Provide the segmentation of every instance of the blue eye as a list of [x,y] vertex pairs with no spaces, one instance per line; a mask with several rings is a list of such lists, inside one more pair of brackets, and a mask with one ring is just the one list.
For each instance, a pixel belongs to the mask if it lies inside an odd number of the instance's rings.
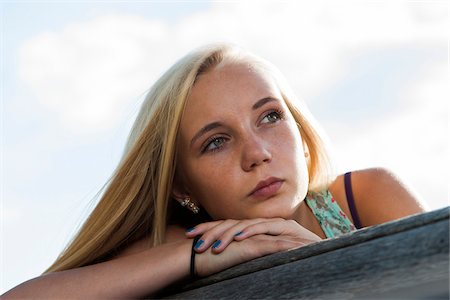
[[202,148],[202,153],[211,151],[215,151],[221,148],[223,145],[226,139],[223,137],[212,137],[206,142],[206,146]]
[[265,115],[265,116],[261,121],[261,123],[274,123],[282,119],[283,119],[283,112],[281,111],[272,111]]

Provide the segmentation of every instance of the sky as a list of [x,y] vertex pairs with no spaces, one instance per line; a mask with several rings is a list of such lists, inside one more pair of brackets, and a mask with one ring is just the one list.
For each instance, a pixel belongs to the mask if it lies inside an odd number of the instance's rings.
[[341,172],[372,167],[386,167],[396,173],[421,196],[431,210],[449,206],[449,1],[400,1],[385,1],[57,1],[1,1],[1,157],[1,205],[0,294],[24,281],[40,275],[57,257],[96,203],[97,196],[120,160],[126,138],[146,92],[154,81],[179,58],[196,47],[213,42],[231,42],[242,46],[274,63],[286,77],[296,94],[304,100],[329,136],[336,164]]

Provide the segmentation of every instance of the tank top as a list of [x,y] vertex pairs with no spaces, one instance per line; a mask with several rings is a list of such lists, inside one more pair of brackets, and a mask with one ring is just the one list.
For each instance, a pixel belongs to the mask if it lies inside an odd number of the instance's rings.
[[356,228],[343,211],[328,190],[317,193],[309,193],[305,199],[307,204],[312,211],[319,223],[327,238],[333,238],[356,230]]

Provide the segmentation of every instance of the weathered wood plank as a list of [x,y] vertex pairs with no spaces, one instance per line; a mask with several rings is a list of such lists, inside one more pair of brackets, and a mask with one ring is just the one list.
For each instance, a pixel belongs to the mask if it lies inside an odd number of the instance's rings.
[[439,210],[372,227],[335,239],[329,240],[288,252],[279,253],[251,261],[198,281],[185,285],[178,289],[178,294],[172,294],[176,290],[168,289],[171,298],[297,298],[355,298],[367,297],[371,298],[390,297],[427,298],[431,296],[448,297],[449,260],[448,256],[449,244],[449,207]]

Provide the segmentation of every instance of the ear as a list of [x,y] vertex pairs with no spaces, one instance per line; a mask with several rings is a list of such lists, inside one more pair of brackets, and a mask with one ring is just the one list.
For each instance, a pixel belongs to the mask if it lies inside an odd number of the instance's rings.
[[190,197],[190,195],[186,189],[184,184],[181,181],[179,177],[180,176],[176,174],[174,177],[174,179],[172,185],[172,197],[181,203],[183,200],[189,197]]
[[183,200],[191,196],[188,195],[190,194],[180,192],[177,190],[173,189],[172,192],[172,197],[176,200],[181,203]]

